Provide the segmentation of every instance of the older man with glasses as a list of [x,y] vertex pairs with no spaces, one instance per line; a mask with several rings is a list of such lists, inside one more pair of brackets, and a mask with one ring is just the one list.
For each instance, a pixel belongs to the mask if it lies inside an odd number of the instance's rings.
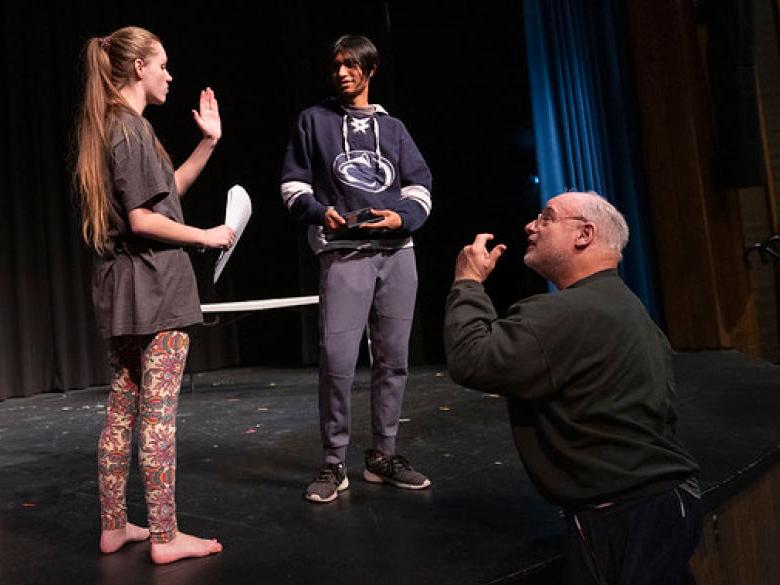
[[482,285],[507,247],[500,243],[488,250],[491,234],[480,234],[459,253],[446,309],[445,343],[450,375],[458,383],[473,389],[506,395],[517,449],[532,481],[547,500],[563,508],[567,531],[564,550],[570,584],[673,584],[694,582],[687,564],[701,533],[697,464],[676,437],[675,388],[670,345],[637,298],[625,285],[616,271],[629,236],[625,219],[612,205],[596,193],[567,192],[551,199],[545,209],[525,227],[528,243],[523,262],[558,287],[556,292],[534,296],[515,303],[504,318],[499,318]]

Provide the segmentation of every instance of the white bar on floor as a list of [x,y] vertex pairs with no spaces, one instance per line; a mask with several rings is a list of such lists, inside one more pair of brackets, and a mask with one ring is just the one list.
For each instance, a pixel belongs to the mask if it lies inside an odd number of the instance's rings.
[[314,304],[318,304],[319,300],[318,294],[312,296],[290,297],[274,299],[268,299],[245,301],[217,303],[200,305],[203,313],[237,312],[246,311],[255,311]]

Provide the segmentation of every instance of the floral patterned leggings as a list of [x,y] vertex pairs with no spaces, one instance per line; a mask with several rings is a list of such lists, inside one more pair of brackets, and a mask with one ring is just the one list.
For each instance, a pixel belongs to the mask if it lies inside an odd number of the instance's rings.
[[189,346],[189,335],[180,331],[163,331],[151,336],[120,336],[109,339],[109,357],[112,374],[111,386],[105,423],[98,444],[98,478],[101,509],[101,526],[103,530],[119,529],[127,524],[126,492],[131,456],[133,430],[140,413],[139,434],[139,459],[148,511],[148,520],[152,543],[169,543],[177,533],[175,497],[176,445],[175,441],[177,400]]

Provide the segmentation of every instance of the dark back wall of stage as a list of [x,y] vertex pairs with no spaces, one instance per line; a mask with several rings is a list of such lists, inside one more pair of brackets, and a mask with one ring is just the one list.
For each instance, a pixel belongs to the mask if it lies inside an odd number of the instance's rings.
[[[442,361],[441,330],[444,304],[457,251],[479,231],[491,231],[510,246],[489,287],[501,309],[520,295],[543,289],[543,283],[522,267],[523,226],[539,209],[533,185],[534,164],[521,3],[506,1],[423,8],[403,2],[313,3],[291,1],[262,6],[259,18],[247,4],[187,5],[112,3],[5,3],[2,8],[0,70],[3,74],[0,200],[3,225],[0,258],[3,274],[1,291],[0,398],[106,381],[103,348],[95,333],[89,297],[90,256],[80,241],[77,214],[70,194],[66,155],[80,92],[79,52],[85,40],[130,23],[146,27],[163,38],[174,79],[166,105],[145,110],[175,162],[182,163],[199,137],[190,113],[201,87],[212,85],[219,99],[225,134],[208,166],[183,202],[188,223],[204,227],[223,222],[226,189],[241,183],[253,197],[254,215],[218,285],[209,284],[215,254],[193,255],[203,302],[283,297],[317,293],[317,266],[298,226],[289,218],[278,194],[280,164],[297,112],[330,94],[324,67],[328,43],[344,32],[362,32],[376,41],[382,60],[370,97],[405,122],[434,172],[433,211],[429,221],[415,237],[420,279],[412,352],[413,363]],[[196,331],[190,364],[194,371],[239,365],[294,365],[316,363],[316,310],[279,310],[249,314],[235,324]]]

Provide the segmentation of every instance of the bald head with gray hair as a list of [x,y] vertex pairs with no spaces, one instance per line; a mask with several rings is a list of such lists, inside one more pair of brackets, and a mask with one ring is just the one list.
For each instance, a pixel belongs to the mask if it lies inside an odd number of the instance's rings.
[[629,228],[623,215],[608,201],[602,196],[594,191],[582,192],[571,191],[565,194],[574,195],[580,207],[581,214],[595,225],[600,236],[602,243],[617,254],[622,260],[622,252],[627,244],[629,237]]

